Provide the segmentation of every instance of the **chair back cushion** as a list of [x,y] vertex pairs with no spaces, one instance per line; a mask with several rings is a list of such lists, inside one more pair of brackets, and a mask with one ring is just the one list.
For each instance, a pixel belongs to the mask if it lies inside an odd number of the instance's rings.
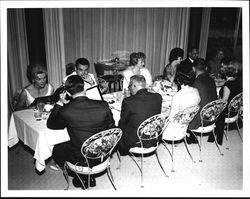
[[200,113],[200,115],[202,122],[204,121],[208,121],[214,123],[220,114],[225,108],[227,104],[227,102],[225,100],[221,99],[217,100],[215,100],[209,103],[203,107]]
[[113,128],[98,133],[92,136],[86,140],[83,144],[81,148],[81,152],[85,159],[99,159],[97,158],[105,159],[110,156],[111,153],[113,149],[119,141],[122,135],[122,130],[118,128]]
[[239,112],[241,109],[243,105],[243,100],[242,93],[241,93],[237,95],[229,102],[228,109],[228,111],[233,112]]

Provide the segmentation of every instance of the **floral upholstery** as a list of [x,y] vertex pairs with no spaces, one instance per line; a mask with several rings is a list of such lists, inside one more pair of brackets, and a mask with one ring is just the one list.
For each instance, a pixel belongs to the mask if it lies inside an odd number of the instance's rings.
[[158,137],[161,134],[163,126],[164,126],[166,118],[161,114],[157,114],[147,119],[143,122],[141,124],[138,128],[137,133],[139,138],[143,140],[149,139],[153,139]]
[[118,142],[120,139],[122,135],[122,133],[121,129],[117,128],[113,128],[113,129],[106,130],[94,135],[85,141],[83,145],[81,150],[83,155],[88,158],[96,158],[103,157],[109,154]]
[[237,95],[229,102],[228,110],[229,108],[229,111],[236,112],[240,111],[243,105],[243,100],[242,93],[241,93]]
[[210,122],[214,122],[222,111],[223,111],[227,104],[228,103],[224,100],[220,99],[219,100],[215,100],[209,103],[202,108],[200,115],[202,120],[208,121]]
[[194,117],[197,113],[199,109],[199,106],[198,105],[196,106],[189,107],[178,113],[174,116],[172,122],[181,124],[182,125],[187,125],[192,121]]

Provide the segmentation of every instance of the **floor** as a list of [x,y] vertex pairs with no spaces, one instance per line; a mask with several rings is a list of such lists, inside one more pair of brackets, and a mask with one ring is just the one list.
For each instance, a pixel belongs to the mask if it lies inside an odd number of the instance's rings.
[[14,148],[8,150],[8,193],[12,195],[18,193],[17,190],[23,190],[21,194],[35,194],[39,193],[39,196],[46,196],[47,193],[51,196],[82,196],[123,196],[127,197],[132,196],[199,196],[227,195],[231,196],[235,194],[239,196],[244,188],[243,185],[243,145],[236,130],[229,131],[229,139],[228,144],[230,148],[226,151],[226,140],[221,148],[225,156],[220,155],[215,143],[206,143],[207,137],[203,137],[203,146],[202,154],[203,162],[198,161],[199,156],[197,144],[188,145],[190,151],[196,162],[192,162],[185,148],[184,142],[177,143],[174,148],[174,162],[175,172],[171,172],[171,159],[166,149],[160,144],[158,151],[159,157],[168,176],[169,177],[165,177],[156,160],[156,156],[149,156],[144,159],[144,188],[140,188],[140,174],[138,169],[130,157],[126,156],[122,156],[121,168],[117,169],[119,163],[116,154],[113,155],[111,161],[111,170],[114,178],[117,191],[114,190],[105,173],[96,177],[97,186],[92,188],[88,192],[79,188],[75,188],[72,184],[70,176],[70,186],[68,191],[63,191],[67,184],[62,172],[51,170],[47,165],[45,173],[39,174],[34,169],[34,161],[32,151],[19,142]]

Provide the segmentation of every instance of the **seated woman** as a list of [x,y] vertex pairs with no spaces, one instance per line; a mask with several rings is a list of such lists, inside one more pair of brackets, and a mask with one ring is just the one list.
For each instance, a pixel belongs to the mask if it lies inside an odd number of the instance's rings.
[[27,71],[27,76],[31,84],[27,87],[23,89],[20,95],[19,100],[16,105],[15,110],[19,110],[27,108],[29,108],[35,98],[44,96],[48,96],[53,94],[54,90],[53,86],[51,84],[47,83],[47,72],[45,66],[41,64],[33,64],[28,66]]
[[164,69],[163,76],[164,79],[170,81],[172,85],[176,86],[175,87],[179,86],[180,88],[180,85],[178,85],[177,76],[177,72],[176,74],[177,68],[177,66],[180,65],[181,62],[183,58],[184,52],[184,50],[180,48],[175,48],[171,50],[169,57],[169,64],[166,65]]
[[[223,134],[225,123],[225,118],[227,114],[228,110],[228,105],[233,98],[234,97],[238,94],[242,92],[242,79],[238,77],[238,70],[236,64],[238,63],[235,61],[231,61],[228,66],[224,68],[224,74],[226,78],[226,82],[225,83],[220,90],[219,93],[220,98],[226,100],[228,103],[226,107],[223,111],[219,116],[217,120],[216,125],[215,132],[218,144],[222,145],[223,139]],[[208,139],[208,142],[212,142],[214,141],[214,137],[211,132],[211,134]],[[237,113],[230,113],[230,117],[235,115]]]
[[163,131],[162,138],[167,140],[171,140],[175,138],[181,137],[185,137],[188,125],[181,125],[172,121],[175,115],[181,111],[182,111],[187,108],[194,106],[199,105],[201,99],[199,94],[198,89],[195,88],[190,86],[190,81],[188,77],[185,80],[184,77],[181,85],[181,89],[174,95],[172,100],[171,107],[169,115],[169,123],[165,126]]
[[133,52],[130,56],[130,65],[126,70],[122,72],[123,78],[124,76],[123,85],[123,90],[128,88],[130,80],[130,77],[134,75],[142,75],[145,77],[146,81],[146,86],[147,88],[151,86],[152,82],[152,77],[150,71],[144,66],[146,57],[144,53],[140,52],[137,53]]

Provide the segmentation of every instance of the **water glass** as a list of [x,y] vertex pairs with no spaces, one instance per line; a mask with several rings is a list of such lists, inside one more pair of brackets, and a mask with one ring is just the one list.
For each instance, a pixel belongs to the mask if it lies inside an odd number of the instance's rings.
[[34,110],[34,116],[37,121],[40,121],[42,118],[42,112],[41,112],[38,110]]

